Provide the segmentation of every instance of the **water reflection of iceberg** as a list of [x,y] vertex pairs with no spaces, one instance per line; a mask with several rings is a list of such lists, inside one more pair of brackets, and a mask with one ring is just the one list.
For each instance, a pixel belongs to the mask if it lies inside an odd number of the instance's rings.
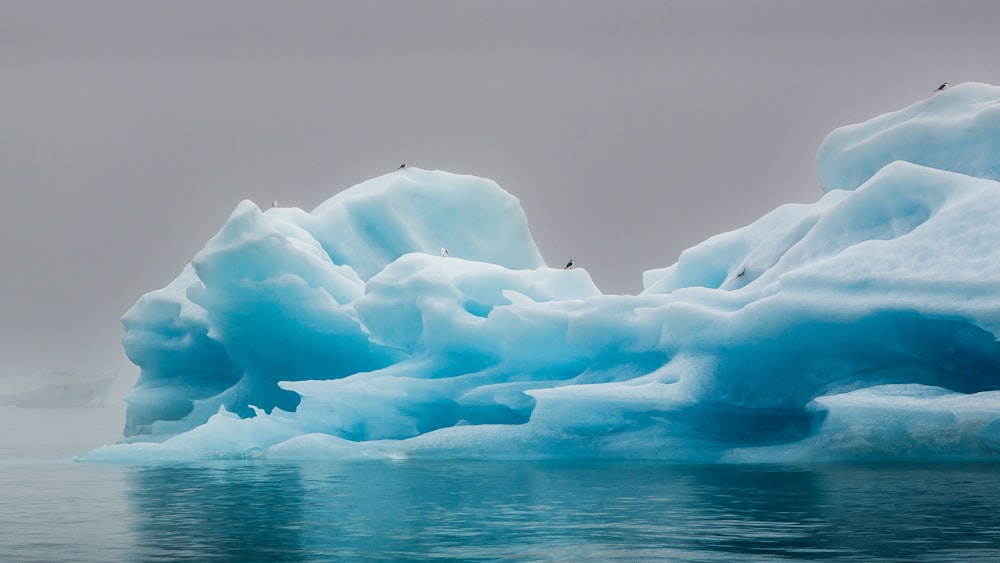
[[82,374],[66,372],[48,372],[36,375],[11,377],[0,379],[0,404],[28,408],[51,408],[88,407],[104,406],[108,404],[112,385],[117,378],[117,373],[89,374]]
[[[923,464],[697,465],[649,462],[529,461],[488,463],[408,460],[389,462],[360,460],[353,463],[275,463],[270,461],[181,463],[129,466],[123,471],[134,543],[122,560],[328,560],[544,561],[599,560],[761,561],[1000,560],[1000,517],[995,509],[1000,483],[995,464]],[[100,470],[121,475],[113,465]]]

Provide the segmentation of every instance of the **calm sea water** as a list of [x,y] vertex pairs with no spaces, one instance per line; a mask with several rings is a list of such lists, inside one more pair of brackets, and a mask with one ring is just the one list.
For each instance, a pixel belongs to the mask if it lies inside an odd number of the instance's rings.
[[417,462],[314,463],[230,462],[143,466],[123,466],[50,461],[3,461],[0,468],[0,561],[91,561],[224,560],[244,561],[417,560],[639,561],[910,560],[921,561],[1000,560],[1000,469],[997,465],[693,466],[652,463],[575,463]]

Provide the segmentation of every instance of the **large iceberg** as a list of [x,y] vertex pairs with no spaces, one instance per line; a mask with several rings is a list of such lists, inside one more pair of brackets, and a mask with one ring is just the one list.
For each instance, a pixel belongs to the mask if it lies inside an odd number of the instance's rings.
[[311,212],[241,203],[218,233],[171,284],[142,297],[123,319],[125,351],[142,372],[129,399],[124,441],[81,456],[91,460],[118,460],[264,456],[271,458],[441,457],[462,458],[635,458],[711,462],[877,459],[995,459],[1000,452],[1000,87],[970,83],[951,87],[898,112],[832,131],[819,150],[817,165],[825,194],[815,203],[782,206],[742,229],[718,235],[684,252],[673,266],[644,273],[640,295],[602,295],[584,270],[546,267],[517,200],[488,179],[405,168],[343,191]]

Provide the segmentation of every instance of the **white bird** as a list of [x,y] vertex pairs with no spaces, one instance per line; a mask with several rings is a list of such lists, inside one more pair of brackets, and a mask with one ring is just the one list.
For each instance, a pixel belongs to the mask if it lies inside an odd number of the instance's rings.
[[950,86],[951,85],[947,82],[943,82],[939,87],[937,87],[935,91],[940,91],[944,90]]
[[569,261],[564,268],[565,269],[571,269],[574,265],[575,264],[573,259],[570,259]]
[[271,205],[272,208],[274,208],[278,207],[278,203],[277,200],[274,200]]
[[440,250],[440,252],[441,256],[445,257],[449,256],[449,252],[448,252],[447,248],[443,247]]

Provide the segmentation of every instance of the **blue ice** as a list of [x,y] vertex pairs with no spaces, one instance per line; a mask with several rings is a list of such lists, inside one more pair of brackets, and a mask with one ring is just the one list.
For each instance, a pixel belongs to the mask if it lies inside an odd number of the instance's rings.
[[824,193],[815,203],[781,206],[746,227],[711,238],[681,254],[675,265],[643,273],[644,291],[637,295],[603,295],[583,268],[547,267],[529,232],[527,219],[516,198],[487,179],[408,167],[346,189],[310,212],[294,208],[267,208],[245,201],[172,283],[143,296],[123,318],[125,351],[142,372],[129,398],[124,441],[80,456],[91,461],[256,456],[291,459],[383,457],[660,459],[701,462],[950,459],[995,459],[1000,451],[1000,107],[1000,87],[969,83],[949,88],[902,110],[832,131],[818,151],[817,166]]

